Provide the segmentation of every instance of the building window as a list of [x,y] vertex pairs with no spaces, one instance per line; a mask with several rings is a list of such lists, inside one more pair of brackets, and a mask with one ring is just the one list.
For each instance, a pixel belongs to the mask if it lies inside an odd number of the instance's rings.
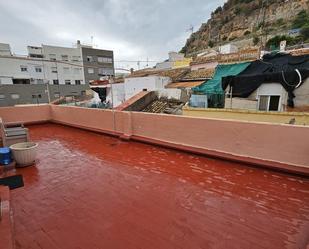
[[87,56],[87,62],[93,62],[94,60],[92,56]]
[[0,100],[4,100],[5,99],[5,95],[1,94],[0,95]]
[[16,100],[17,99],[21,98],[20,97],[20,95],[18,94],[11,94],[11,98]]
[[74,74],[81,74],[81,70],[83,69],[79,68],[74,68]]
[[35,72],[40,73],[42,72],[42,67],[35,67]]
[[88,73],[90,74],[94,74],[94,68],[88,68]]
[[33,93],[32,98],[37,99],[38,98],[42,98],[42,95],[40,94],[34,94]]
[[21,72],[27,72],[28,70],[27,71],[27,66],[20,66]]
[[71,80],[65,80],[65,84],[67,85],[71,85]]
[[113,69],[111,68],[99,68],[99,74],[101,75],[108,76],[113,75]]
[[54,94],[54,98],[60,98],[60,92],[55,92]]
[[68,55],[61,55],[62,62],[63,61],[68,61]]
[[70,68],[69,67],[65,67],[63,68],[64,74],[69,74],[70,72]]
[[257,108],[261,111],[279,111],[280,109],[279,102],[280,104],[280,96],[276,95],[260,95],[259,98],[259,108]]
[[49,54],[49,56],[50,60],[51,60],[55,61],[56,59],[56,54]]
[[55,85],[59,85],[59,80],[55,79],[57,80],[53,80],[53,84]]
[[43,84],[44,82],[44,80],[42,79],[37,79],[36,82],[37,80],[37,84]]
[[51,67],[51,72],[53,73],[57,73],[57,67]]
[[80,61],[81,57],[79,56],[72,56],[72,61]]
[[98,62],[101,63],[112,63],[113,62],[112,58],[108,57],[104,57],[98,56]]
[[75,80],[75,84],[77,85],[81,85],[81,80]]

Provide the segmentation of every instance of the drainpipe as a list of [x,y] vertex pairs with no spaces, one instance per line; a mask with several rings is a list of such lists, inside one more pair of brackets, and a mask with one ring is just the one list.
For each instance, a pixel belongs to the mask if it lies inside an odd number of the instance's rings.
[[46,91],[48,99],[48,103],[52,102],[50,100],[49,84],[46,84]]
[[232,109],[232,96],[233,92],[233,88],[231,85],[230,94],[230,109]]

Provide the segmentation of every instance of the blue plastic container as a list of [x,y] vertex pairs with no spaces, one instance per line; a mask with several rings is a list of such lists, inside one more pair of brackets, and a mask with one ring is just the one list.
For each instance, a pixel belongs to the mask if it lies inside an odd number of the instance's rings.
[[11,151],[9,147],[4,147],[0,148],[0,164],[5,165],[7,165],[11,163],[12,161],[11,155]]

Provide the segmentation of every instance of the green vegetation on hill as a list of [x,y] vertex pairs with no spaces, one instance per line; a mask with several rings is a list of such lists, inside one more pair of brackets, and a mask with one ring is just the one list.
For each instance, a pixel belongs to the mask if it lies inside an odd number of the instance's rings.
[[269,48],[273,47],[278,48],[280,44],[281,41],[286,40],[288,46],[296,45],[297,44],[308,41],[309,37],[309,13],[304,10],[303,10],[299,12],[295,18],[292,23],[291,28],[296,29],[300,29],[300,35],[296,36],[296,37],[285,35],[278,35],[268,40],[266,46]]
[[292,24],[292,28],[302,28],[307,25],[309,25],[309,13],[307,11],[303,10],[299,12],[295,18]]

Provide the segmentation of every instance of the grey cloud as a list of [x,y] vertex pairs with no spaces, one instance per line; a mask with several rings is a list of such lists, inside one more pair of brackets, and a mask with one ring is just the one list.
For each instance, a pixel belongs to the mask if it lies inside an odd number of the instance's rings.
[[0,24],[1,36],[0,42],[9,42],[18,53],[24,52],[27,44],[50,44],[70,46],[78,39],[84,42],[90,42],[90,37],[94,36],[95,43],[100,47],[115,50],[115,60],[145,60],[147,57],[152,60],[162,60],[166,58],[168,51],[181,49],[189,35],[185,30],[192,24],[196,29],[209,18],[211,12],[218,6],[223,4],[224,0],[217,0],[209,2],[202,0],[159,0],[155,1],[135,0],[68,0],[64,1],[58,0],[49,1],[45,0],[36,0],[28,1],[16,0],[10,1],[0,0]]

